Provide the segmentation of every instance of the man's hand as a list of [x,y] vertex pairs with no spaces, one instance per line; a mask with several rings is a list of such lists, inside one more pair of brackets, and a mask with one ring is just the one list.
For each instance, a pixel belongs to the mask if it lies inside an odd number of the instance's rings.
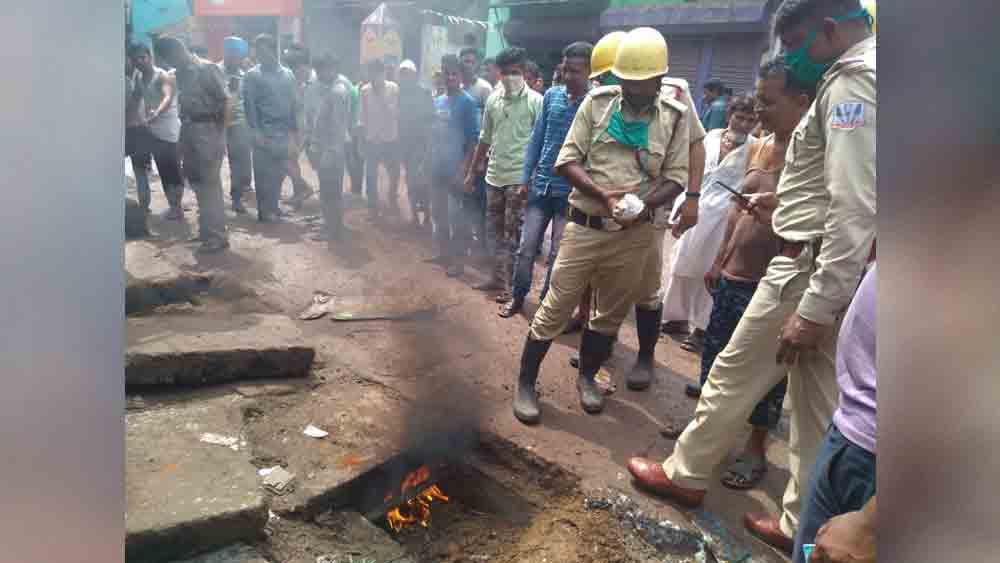
[[721,267],[718,263],[714,263],[710,270],[705,274],[704,279],[705,285],[709,293],[713,293],[718,287],[721,279]]
[[686,197],[679,210],[680,214],[678,223],[672,227],[672,237],[679,238],[685,232],[697,224],[698,218],[699,203],[697,198]]
[[528,193],[528,186],[525,184],[523,184],[518,187],[518,194],[523,197],[527,195]]
[[770,225],[772,220],[773,212],[778,208],[778,198],[776,194],[771,191],[766,193],[758,193],[748,196],[749,202],[748,206],[744,206],[741,202],[741,207],[744,207],[746,213],[753,215],[759,223],[766,225]]
[[471,168],[468,173],[464,177],[461,182],[465,193],[472,193],[474,190],[476,179],[473,175]]
[[776,358],[777,364],[794,365],[803,351],[810,351],[816,349],[820,340],[827,334],[828,327],[813,322],[803,318],[797,313],[793,313],[784,324],[779,337],[779,347]]
[[810,563],[874,563],[876,559],[876,536],[874,527],[862,511],[843,514],[833,518],[820,528],[816,537],[816,546],[810,558]]
[[606,190],[602,190],[602,195],[604,199],[604,204],[609,214],[613,216],[615,208],[622,198],[630,192],[630,190],[618,189],[610,189]]

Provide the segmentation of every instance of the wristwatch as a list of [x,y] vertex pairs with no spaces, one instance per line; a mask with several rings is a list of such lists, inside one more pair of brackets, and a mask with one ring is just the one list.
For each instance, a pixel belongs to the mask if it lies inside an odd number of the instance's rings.
[[685,192],[685,196],[689,198],[700,198],[700,192],[692,192],[688,191],[690,192]]

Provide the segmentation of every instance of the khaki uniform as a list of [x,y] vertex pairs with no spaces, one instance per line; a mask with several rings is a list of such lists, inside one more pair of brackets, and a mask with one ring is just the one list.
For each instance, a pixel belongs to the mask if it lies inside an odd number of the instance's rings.
[[[659,97],[653,106],[640,114],[623,102],[620,86],[596,88],[581,104],[555,164],[555,169],[572,162],[581,162],[595,183],[603,188],[627,189],[643,198],[664,181],[669,180],[685,186],[688,180],[689,130],[684,121],[687,108],[683,103],[668,97]],[[627,229],[614,231],[600,230],[570,222],[566,228],[551,276],[551,286],[532,322],[530,336],[536,340],[553,340],[563,331],[588,284],[595,289],[595,302],[589,325],[590,330],[608,336],[614,336],[638,297],[640,276],[655,240],[656,233],[651,222],[640,222]],[[617,142],[606,132],[612,115],[619,106],[626,121],[649,121],[649,149],[637,155],[635,150]],[[602,202],[574,188],[569,197],[570,206],[588,215],[606,218],[606,222],[614,224]]]
[[[839,395],[835,371],[836,342],[841,316],[861,278],[876,234],[876,46],[874,37],[851,48],[828,70],[819,86],[817,99],[792,136],[777,191],[780,205],[773,218],[774,231],[786,241],[807,242],[797,258],[779,255],[771,262],[731,340],[712,366],[693,420],[679,439],[673,454],[662,466],[670,478],[681,486],[707,490],[713,470],[728,455],[733,438],[757,403],[787,374],[791,414],[789,454],[790,478],[783,500],[782,531],[790,537],[795,536],[801,504],[801,490],[807,487],[817,450],[832,419]],[[781,327],[790,315],[797,313],[831,328],[816,352],[804,353],[793,368],[786,370],[774,364]]]
[[[663,262],[663,250],[664,238],[669,228],[669,216],[673,202],[671,201],[656,210],[654,225],[657,231],[655,245],[649,250],[655,254],[647,258],[646,267],[643,272],[642,281],[642,291],[638,306],[646,310],[654,311],[661,308],[663,295],[661,289]],[[706,132],[700,120],[691,95],[688,84],[684,79],[663,78],[663,88],[661,95],[683,102],[687,108],[684,119],[688,122],[689,136],[689,147],[701,142],[706,137]],[[688,186],[685,184],[681,186],[686,190]]]
[[182,124],[179,143],[183,161],[184,174],[197,196],[199,212],[199,238],[206,242],[226,240],[226,231],[222,187],[220,173],[223,157],[226,151],[226,138],[224,123],[227,98],[225,76],[216,64],[193,56],[190,65],[177,71],[178,97]]

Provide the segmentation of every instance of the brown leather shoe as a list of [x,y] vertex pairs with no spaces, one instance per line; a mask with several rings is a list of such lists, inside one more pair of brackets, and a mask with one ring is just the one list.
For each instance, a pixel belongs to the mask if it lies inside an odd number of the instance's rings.
[[794,547],[794,540],[785,535],[781,530],[778,518],[766,513],[745,513],[743,520],[744,526],[755,536],[771,546],[789,555],[792,554]]
[[627,466],[636,483],[640,488],[659,496],[668,498],[687,508],[698,508],[703,502],[706,491],[702,490],[683,488],[673,483],[666,475],[660,463],[643,458],[636,457],[629,460]]

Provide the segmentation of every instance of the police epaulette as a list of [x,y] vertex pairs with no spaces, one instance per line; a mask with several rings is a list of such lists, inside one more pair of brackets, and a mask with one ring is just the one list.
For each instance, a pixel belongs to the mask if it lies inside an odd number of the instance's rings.
[[597,97],[611,95],[617,95],[621,94],[621,87],[617,85],[609,85],[607,86],[601,86],[591,89],[589,93],[590,97]]

